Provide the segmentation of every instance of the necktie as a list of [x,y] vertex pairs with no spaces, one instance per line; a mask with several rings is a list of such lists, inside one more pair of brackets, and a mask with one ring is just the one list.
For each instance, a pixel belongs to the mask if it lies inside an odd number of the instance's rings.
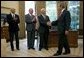
[[16,20],[15,15],[13,13],[13,20],[17,21]]
[[46,19],[46,17],[47,16],[43,15],[43,18]]
[[15,19],[14,13],[13,15],[13,19]]

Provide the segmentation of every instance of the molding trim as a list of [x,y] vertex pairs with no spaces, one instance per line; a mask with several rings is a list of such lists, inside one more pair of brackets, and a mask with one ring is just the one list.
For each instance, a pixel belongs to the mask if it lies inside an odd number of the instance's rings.
[[10,9],[12,8],[1,6],[1,8]]

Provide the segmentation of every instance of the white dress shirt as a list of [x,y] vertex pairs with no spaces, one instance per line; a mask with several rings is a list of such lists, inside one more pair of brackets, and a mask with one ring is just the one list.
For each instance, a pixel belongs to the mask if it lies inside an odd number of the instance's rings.
[[11,13],[12,17],[15,17],[15,14]]

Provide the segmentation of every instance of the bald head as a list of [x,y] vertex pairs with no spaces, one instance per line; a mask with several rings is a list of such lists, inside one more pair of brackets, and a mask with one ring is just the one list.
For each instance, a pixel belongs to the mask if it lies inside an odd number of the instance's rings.
[[30,15],[31,14],[33,14],[33,9],[31,7],[29,10]]
[[13,8],[12,8],[9,10],[13,13],[15,13],[15,9]]
[[44,8],[42,8],[41,11],[42,14],[46,14],[46,9]]

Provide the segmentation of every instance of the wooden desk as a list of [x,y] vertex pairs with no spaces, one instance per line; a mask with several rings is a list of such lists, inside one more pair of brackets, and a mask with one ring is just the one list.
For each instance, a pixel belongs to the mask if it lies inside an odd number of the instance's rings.
[[[78,31],[69,31],[68,40],[70,47],[78,47]],[[58,35],[57,31],[51,31],[49,34],[48,46],[51,47],[57,47],[58,45]]]
[[9,35],[8,26],[2,26],[1,29],[1,38],[4,39],[5,37],[7,43],[9,40]]

